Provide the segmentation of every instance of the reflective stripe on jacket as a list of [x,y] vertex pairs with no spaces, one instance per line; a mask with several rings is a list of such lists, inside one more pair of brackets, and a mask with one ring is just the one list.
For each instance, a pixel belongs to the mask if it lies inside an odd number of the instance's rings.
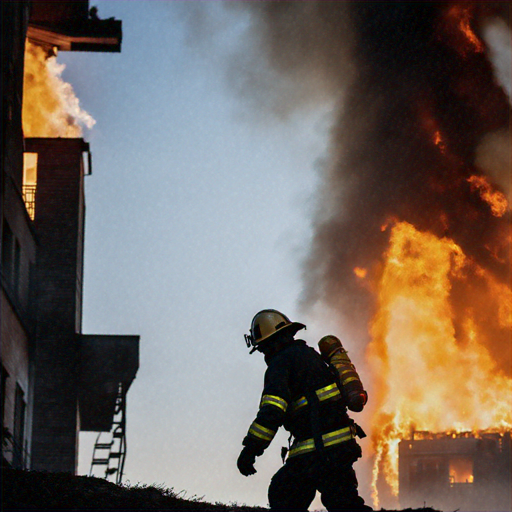
[[320,434],[327,435],[346,429],[350,424],[335,377],[316,351],[301,340],[295,340],[284,346],[279,352],[265,358],[268,366],[265,376],[265,382],[258,412],[242,444],[250,446],[257,454],[261,454],[267,448],[281,425],[288,430],[297,442],[304,442],[313,438],[311,423],[311,409],[306,398],[313,390],[318,398],[320,418]]
[[[317,395],[320,402],[342,395],[341,394],[338,387],[336,383],[327,386],[323,388],[314,391]],[[302,407],[308,405],[306,397],[302,397],[292,403],[291,406],[292,411],[295,412]]]
[[[352,439],[355,439],[356,435],[355,428],[350,426],[331,432],[322,435],[323,446],[328,447],[343,443]],[[296,442],[292,446],[289,452],[288,456],[291,457],[311,452],[315,450],[315,443],[313,438]]]

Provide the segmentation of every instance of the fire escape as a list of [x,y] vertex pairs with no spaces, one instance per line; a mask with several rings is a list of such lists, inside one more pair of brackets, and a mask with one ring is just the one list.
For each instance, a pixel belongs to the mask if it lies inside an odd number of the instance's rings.
[[104,467],[104,478],[113,481],[117,484],[121,484],[123,476],[124,466],[126,455],[126,392],[120,382],[116,400],[111,432],[99,432],[95,443],[89,476],[98,476],[95,472],[96,468]]

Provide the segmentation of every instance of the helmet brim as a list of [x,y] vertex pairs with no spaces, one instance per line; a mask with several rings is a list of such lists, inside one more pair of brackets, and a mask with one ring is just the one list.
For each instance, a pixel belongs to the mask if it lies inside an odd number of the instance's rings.
[[260,339],[256,345],[254,345],[250,352],[250,354],[254,353],[257,350],[263,345],[270,341],[280,333],[288,332],[292,334],[292,336],[296,334],[299,330],[306,329],[306,325],[298,322],[292,322],[285,325],[266,337]]

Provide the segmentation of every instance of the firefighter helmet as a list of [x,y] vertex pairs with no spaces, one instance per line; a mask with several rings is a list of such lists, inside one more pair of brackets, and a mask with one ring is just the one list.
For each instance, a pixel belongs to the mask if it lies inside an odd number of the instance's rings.
[[251,324],[250,334],[245,336],[246,343],[249,348],[252,347],[251,354],[264,342],[268,341],[277,333],[289,332],[293,335],[298,331],[307,327],[304,324],[296,322],[291,322],[287,316],[276,310],[272,309],[268,309],[258,312],[254,317]]

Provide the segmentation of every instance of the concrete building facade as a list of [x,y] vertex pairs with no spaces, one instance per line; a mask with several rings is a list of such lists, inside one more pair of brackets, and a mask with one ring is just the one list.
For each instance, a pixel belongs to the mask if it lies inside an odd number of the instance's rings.
[[[91,172],[89,146],[82,138],[24,138],[22,126],[24,51],[26,39],[48,51],[121,51],[121,22],[117,20],[100,20],[86,1],[33,1],[2,1],[2,145],[1,168],[1,302],[2,448],[3,462],[18,468],[76,473],[78,461],[78,438],[80,430],[107,431],[111,429],[117,403],[126,401],[126,393],[138,370],[139,336],[82,335],[82,302],[85,210],[84,176]],[[109,371],[92,371],[103,367]]]

